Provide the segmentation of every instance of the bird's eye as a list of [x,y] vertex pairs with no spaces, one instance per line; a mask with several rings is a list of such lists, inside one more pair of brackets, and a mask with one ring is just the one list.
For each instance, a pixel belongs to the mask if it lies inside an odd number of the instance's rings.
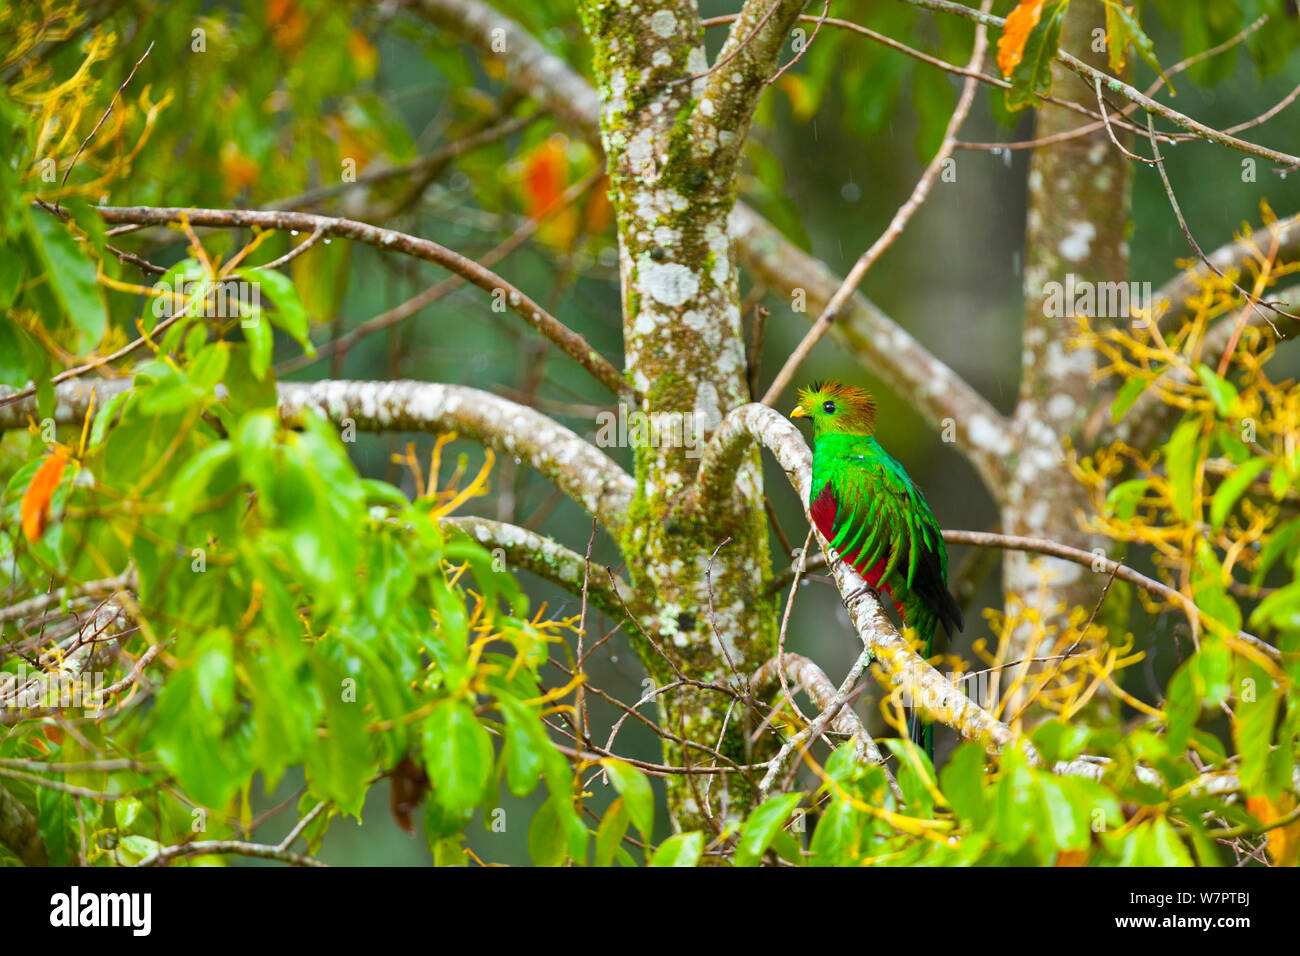
[[832,401],[826,401],[823,405],[824,411],[828,414],[833,414],[836,409],[835,403]]

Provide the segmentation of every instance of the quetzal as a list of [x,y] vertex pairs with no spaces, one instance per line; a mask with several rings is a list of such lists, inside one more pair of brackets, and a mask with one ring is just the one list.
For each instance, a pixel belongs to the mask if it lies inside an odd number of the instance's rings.
[[[929,657],[937,624],[942,623],[949,637],[964,627],[961,610],[947,588],[947,556],[940,528],[923,495],[900,464],[873,437],[876,407],[871,395],[863,389],[827,381],[799,391],[800,400],[790,417],[811,419],[815,433],[809,507],[812,520],[836,553],[872,587],[888,595],[905,624],[915,629]],[[917,719],[913,708],[912,737],[933,758],[933,728]]]

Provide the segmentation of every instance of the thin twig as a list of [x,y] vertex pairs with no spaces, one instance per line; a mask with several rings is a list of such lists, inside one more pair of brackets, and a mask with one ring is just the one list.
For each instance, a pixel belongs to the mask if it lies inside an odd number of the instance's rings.
[[[60,191],[66,186],[69,177],[79,157],[110,115],[117,101],[126,87],[134,76],[139,67],[148,56],[155,44],[151,42],[115,93],[106,109],[88,136],[83,140],[73,157],[60,183]],[[59,209],[59,203],[56,199],[55,208]]]
[[[973,77],[967,77],[957,105],[950,119],[941,145],[906,202],[898,209],[886,230],[859,259],[826,305],[823,311],[790,356],[761,400],[763,405],[772,406],[785,390],[802,364],[839,315],[876,261],[893,245],[917,210],[923,205],[954,147],[957,132],[965,120],[974,100],[976,82]],[[969,69],[978,71],[983,60],[987,42],[987,31],[982,25],[977,28]],[[992,0],[983,0],[982,8],[986,12]]]

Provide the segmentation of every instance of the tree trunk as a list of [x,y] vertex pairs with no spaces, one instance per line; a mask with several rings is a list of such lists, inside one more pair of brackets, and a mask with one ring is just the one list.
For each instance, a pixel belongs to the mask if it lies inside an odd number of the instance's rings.
[[[584,23],[596,49],[595,66],[601,105],[601,125],[619,241],[626,372],[632,385],[645,396],[641,409],[659,424],[649,444],[635,449],[637,491],[622,543],[633,585],[655,611],[644,623],[674,666],[694,679],[728,684],[753,672],[776,651],[775,601],[761,586],[771,572],[758,450],[748,451],[729,503],[705,516],[688,506],[702,442],[713,434],[725,413],[748,400],[736,261],[727,225],[735,197],[734,162],[750,120],[743,104],[729,116],[706,95],[706,79],[687,80],[707,70],[702,31],[693,0],[661,0],[629,6],[609,0],[594,0],[584,7]],[[738,707],[726,723],[729,699],[714,691],[685,689],[659,697],[665,730],[715,747],[744,763],[744,715]],[[728,775],[705,789],[678,775],[668,783],[669,812],[677,828],[689,829],[746,813],[754,795],[740,777]],[[646,668],[660,685],[673,679],[673,668],[656,652],[644,652]],[[677,765],[709,759],[667,742],[666,761]],[[672,439],[676,428],[683,426],[689,448]]]
[[[1064,463],[1062,450],[1065,440],[1081,451],[1089,446],[1090,420],[1097,410],[1096,354],[1069,346],[1076,332],[1075,319],[1052,308],[1051,282],[1065,286],[1071,273],[1075,284],[1127,282],[1132,166],[1110,140],[1104,128],[1088,134],[1034,150],[1029,173],[1021,386],[1014,420],[1017,443],[1016,458],[1000,501],[1004,533],[1046,538],[1089,550],[1105,547],[1105,540],[1081,531],[1078,523],[1088,504],[1084,491]],[[1030,553],[1008,551],[1004,558],[1004,588],[1008,614],[1022,607],[1037,609],[1048,629],[1062,627],[1071,607],[1092,605],[1104,581],[1078,565]],[[1104,27],[1104,10],[1100,6],[1074,11],[1065,21],[1060,45],[1098,67],[1106,67],[1107,55],[1094,44],[1094,31]],[[1044,137],[1076,128],[1087,121],[1077,113],[1046,104],[1037,115],[1035,136]],[[1053,93],[1096,109],[1096,98],[1076,75],[1056,64]],[[1014,634],[1009,660],[1030,656],[1036,628],[1024,626]],[[1097,322],[1124,321],[1110,316]]]

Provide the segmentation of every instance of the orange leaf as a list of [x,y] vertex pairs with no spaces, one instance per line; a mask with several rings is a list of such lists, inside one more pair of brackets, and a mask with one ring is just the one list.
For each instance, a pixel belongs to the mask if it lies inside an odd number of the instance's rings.
[[[1300,820],[1267,831],[1267,851],[1276,866],[1295,867],[1300,860]],[[1264,796],[1252,795],[1247,797],[1247,810],[1262,823],[1268,825],[1289,815],[1295,811],[1296,805],[1294,801],[1285,797],[1276,802]]]
[[20,503],[20,515],[24,534],[28,540],[34,543],[42,538],[48,523],[51,499],[61,480],[68,461],[67,451],[60,447],[47,457],[37,470]]
[[295,0],[268,0],[266,8],[267,19],[273,41],[281,51],[292,54],[297,51],[306,35],[308,19]]
[[551,137],[529,154],[524,163],[523,184],[526,201],[526,213],[531,218],[538,218],[559,200],[565,190],[568,168],[567,150],[561,137]]
[[360,75],[364,77],[371,77],[375,72],[378,61],[378,52],[363,33],[358,30],[354,29],[349,33],[348,44],[348,52]]
[[1046,0],[1019,0],[1018,5],[1006,19],[1002,35],[998,42],[998,67],[1004,77],[1009,77],[1022,58],[1025,43],[1040,19]]
[[1082,867],[1086,865],[1088,854],[1087,849],[1074,849],[1072,850],[1063,850],[1057,853],[1055,864],[1056,867]]
[[557,135],[551,137],[532,151],[524,160],[521,186],[526,214],[534,220],[551,213],[538,230],[538,240],[555,248],[568,248],[575,238],[579,223],[576,211],[571,208],[555,212],[556,205],[561,202],[569,179],[569,161],[565,136]]
[[220,153],[220,162],[226,198],[233,197],[257,183],[262,170],[257,163],[241,151],[237,144],[228,140],[223,146]]

